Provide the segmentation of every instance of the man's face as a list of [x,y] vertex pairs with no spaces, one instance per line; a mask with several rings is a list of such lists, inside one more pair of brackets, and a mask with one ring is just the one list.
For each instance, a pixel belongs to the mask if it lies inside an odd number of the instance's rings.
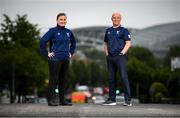
[[67,21],[67,17],[65,16],[59,16],[57,20],[57,24],[60,26],[64,27],[66,25]]
[[115,12],[112,16],[111,21],[112,19],[113,26],[119,26],[121,21],[121,17],[120,14],[116,13]]

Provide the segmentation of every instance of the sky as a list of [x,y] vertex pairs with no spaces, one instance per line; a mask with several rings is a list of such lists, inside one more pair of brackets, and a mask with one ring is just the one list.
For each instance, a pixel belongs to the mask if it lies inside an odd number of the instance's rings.
[[168,23],[175,22],[180,22],[180,17],[179,13],[180,9],[180,0],[0,0],[0,22],[2,23],[3,19],[2,14],[7,14],[10,18],[14,19],[18,13],[19,15],[27,14],[29,21],[34,24],[38,24],[38,27],[44,29],[55,26],[56,24],[56,15],[60,12],[65,12],[68,17],[68,22],[66,27],[71,28],[69,29],[91,26],[111,26],[112,24],[111,20],[111,16],[113,12],[120,12],[122,16],[122,25],[129,28],[135,28],[142,29],[151,26]]

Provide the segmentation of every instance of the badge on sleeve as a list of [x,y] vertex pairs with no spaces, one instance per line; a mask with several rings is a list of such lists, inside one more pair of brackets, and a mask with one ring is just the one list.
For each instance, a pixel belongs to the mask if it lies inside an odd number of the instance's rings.
[[129,36],[128,34],[128,38],[131,38],[130,34]]

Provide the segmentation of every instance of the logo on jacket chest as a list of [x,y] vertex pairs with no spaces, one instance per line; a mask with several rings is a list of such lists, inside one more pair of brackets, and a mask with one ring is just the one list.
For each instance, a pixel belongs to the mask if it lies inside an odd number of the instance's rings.
[[70,33],[68,32],[65,34],[69,37],[70,37]]
[[108,31],[107,34],[110,35],[110,34],[113,35],[122,35],[122,32],[120,30],[116,30],[118,31],[112,32]]
[[116,31],[116,34],[119,35],[120,31],[118,31],[120,30]]
[[[68,32],[66,32],[66,36],[69,37],[70,37],[70,33]],[[62,36],[60,32],[59,33],[58,31],[57,36]]]

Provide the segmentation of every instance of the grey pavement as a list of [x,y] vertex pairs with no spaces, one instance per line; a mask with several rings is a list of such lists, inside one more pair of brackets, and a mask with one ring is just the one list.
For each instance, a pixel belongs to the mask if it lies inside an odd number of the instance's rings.
[[153,118],[160,117],[164,118],[173,117],[180,118],[180,105],[164,104],[141,104],[133,105],[132,107],[128,107],[124,106],[121,104],[119,104],[115,106],[109,106],[90,104],[75,104],[72,106],[60,106],[52,107],[54,106],[49,106],[46,104],[1,104],[0,107],[0,116],[3,117],[14,117],[12,118],[21,117],[29,117],[27,118],[34,117],[60,117],[58,118],[65,117],[81,118],[92,117],[100,117],[104,118],[109,117],[121,117],[128,118],[126,117],[140,118],[144,117],[149,118]]

